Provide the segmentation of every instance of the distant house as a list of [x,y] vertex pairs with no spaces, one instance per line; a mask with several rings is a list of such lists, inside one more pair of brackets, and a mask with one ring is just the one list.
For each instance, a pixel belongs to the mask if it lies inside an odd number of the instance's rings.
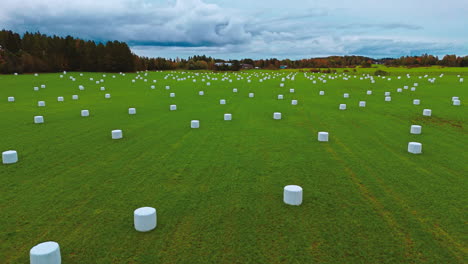
[[239,64],[235,64],[230,62],[218,62],[214,64],[214,69],[218,71],[236,71],[240,69]]
[[286,69],[289,67],[286,65],[280,65],[280,67],[278,68],[282,69]]
[[224,66],[231,67],[232,65],[232,63],[226,62],[219,62],[215,63],[215,66],[222,67],[220,66]]
[[243,69],[253,69],[254,68],[253,65],[249,64],[242,64],[241,67]]

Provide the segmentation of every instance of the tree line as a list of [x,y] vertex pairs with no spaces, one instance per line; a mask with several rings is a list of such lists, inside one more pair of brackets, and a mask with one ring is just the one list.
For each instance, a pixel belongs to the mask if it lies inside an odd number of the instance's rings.
[[20,73],[41,72],[73,71],[110,72],[127,72],[135,70],[135,61],[137,56],[133,54],[126,43],[117,41],[110,41],[104,44],[91,41],[87,41],[69,36],[65,37],[49,36],[39,33],[32,33],[26,32],[22,37],[18,34],[11,31],[2,30],[0,33],[0,73],[11,73],[16,72]]
[[454,55],[447,55],[440,59],[436,56],[425,54],[418,56],[410,56],[394,58],[375,59],[363,56],[332,56],[321,58],[314,58],[295,60],[284,59],[280,60],[275,58],[255,60],[251,59],[232,60],[226,61],[203,55],[190,57],[186,59],[177,58],[173,59],[144,57],[133,54],[125,42],[111,41],[104,43],[80,39],[69,36],[64,37],[44,35],[38,32],[34,33],[27,32],[21,36],[17,33],[3,29],[0,33],[0,73],[22,73],[45,72],[72,71],[107,72],[126,72],[146,70],[171,70],[176,69],[199,70],[239,70],[243,68],[257,67],[263,69],[298,68],[338,68],[369,67],[373,64],[383,64],[389,66],[399,66],[412,67],[437,65],[449,67],[468,67],[468,56],[461,57]]

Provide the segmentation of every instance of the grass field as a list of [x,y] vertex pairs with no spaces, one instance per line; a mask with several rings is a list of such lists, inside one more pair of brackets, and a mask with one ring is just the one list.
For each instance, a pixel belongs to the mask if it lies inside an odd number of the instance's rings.
[[[182,82],[171,78],[194,76],[194,72],[148,72],[147,81],[130,82],[137,74],[120,75],[97,73],[69,73],[61,79],[58,74],[0,76],[0,151],[17,150],[20,160],[17,164],[0,165],[0,263],[29,263],[29,249],[38,243],[52,240],[60,244],[63,263],[388,263],[467,263],[467,236],[467,112],[464,103],[468,95],[468,68],[444,70],[445,76],[440,78],[436,68],[429,71],[438,80],[433,84],[428,82],[421,69],[394,70],[391,81],[375,77],[374,85],[367,79],[351,78],[347,81],[337,78],[314,84],[298,71],[294,81],[286,79],[284,88],[280,88],[281,79],[293,73],[288,71],[252,71],[239,73],[243,80],[229,73],[232,83],[222,80],[223,74],[210,74],[214,79],[209,87],[200,79],[208,73],[199,73],[196,84],[189,78]],[[148,233],[137,233],[133,227],[133,210],[143,206],[156,207],[158,215],[158,228]],[[288,206],[282,202],[283,187],[290,184],[301,185],[305,191],[302,206]],[[423,155],[414,155],[407,152],[407,144],[412,141],[423,143]],[[317,142],[318,131],[329,131],[330,142]],[[112,129],[123,129],[124,139],[111,140]],[[422,125],[422,135],[410,135],[411,124]],[[419,83],[416,91],[405,90],[398,94],[395,89]],[[33,124],[34,115],[44,115],[45,124]],[[452,106],[451,96],[460,96],[462,106]],[[191,119],[200,119],[200,129],[190,129]],[[80,117],[81,109],[90,109],[90,118]],[[432,108],[432,117],[422,117],[422,110]],[[282,112],[283,120],[272,120],[273,112]],[[223,113],[232,113],[233,121],[223,121]],[[385,91],[391,92],[392,102],[384,102]],[[127,115],[129,106],[137,109],[137,115]],[[347,111],[337,110],[340,103],[347,103]],[[367,101],[367,108],[358,108],[358,101]],[[37,107],[39,100],[46,100],[46,107]],[[177,111],[169,111],[169,104],[177,104]],[[47,88],[33,91],[33,87],[46,84]],[[465,83],[460,83],[457,74],[465,75]],[[420,106],[411,104],[413,99],[421,99]],[[7,102],[7,96],[15,96],[16,102]],[[260,84],[258,77],[272,76]],[[277,94],[284,94],[285,100],[276,100]],[[57,96],[65,96],[65,102],[57,102]],[[219,99],[227,99],[227,105],[219,105]],[[298,99],[298,106],[291,105],[291,99]],[[111,93],[112,99],[104,99],[104,93]],[[248,92],[255,92],[255,98],[248,98]],[[343,93],[349,93],[351,98],[343,99]],[[73,94],[79,95],[79,100],[71,100]],[[100,79],[106,80],[101,85],[94,82]],[[175,98],[168,97],[170,92],[177,93]],[[204,96],[197,95],[200,90],[206,91]],[[370,88],[372,95],[365,95]]]

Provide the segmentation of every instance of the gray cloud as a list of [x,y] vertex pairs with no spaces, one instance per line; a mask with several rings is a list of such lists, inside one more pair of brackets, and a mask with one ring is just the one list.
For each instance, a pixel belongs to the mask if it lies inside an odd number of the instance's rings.
[[[204,3],[200,0],[177,0],[173,5],[159,6],[142,1],[101,1],[94,6],[92,2],[87,1],[81,6],[68,6],[54,5],[54,1],[50,1],[48,5],[38,1],[30,1],[29,5],[19,8],[8,8],[16,5],[7,5],[5,9],[0,9],[0,22],[7,27],[20,31],[31,30],[39,30],[44,33],[55,34],[74,34],[93,39],[117,39],[134,43],[142,43],[158,45],[210,46],[242,43],[248,41],[250,34],[244,30],[242,21],[232,14],[226,13],[217,5]],[[102,2],[107,2],[111,7],[114,3],[118,4],[110,11],[102,9]]]
[[423,29],[423,27],[419,25],[415,25],[400,23],[387,23],[383,24],[379,23],[374,23],[376,24],[345,24],[336,26],[337,29],[343,29],[347,30],[354,29],[376,29],[391,30],[396,29],[415,30],[419,30]]
[[[403,11],[409,14],[385,14],[393,12],[390,5],[387,12],[375,12],[367,7],[371,2],[364,0],[358,0],[355,5],[345,6],[320,6],[290,9],[296,4],[287,2],[267,2],[276,8],[250,10],[249,5],[240,0],[228,7],[202,0],[176,0],[172,1],[130,0],[84,0],[73,2],[66,2],[59,0],[25,0],[20,3],[12,0],[6,0],[0,9],[0,26],[20,32],[38,30],[45,34],[69,35],[101,41],[111,40],[115,39],[128,42],[136,53],[141,55],[171,57],[204,54],[225,58],[262,57],[295,58],[334,55],[360,55],[380,57],[406,55],[425,52],[437,54],[452,53],[467,54],[468,40],[466,36],[459,39],[460,34],[456,34],[455,24],[447,20],[439,19],[437,23],[445,23],[445,30],[441,32],[435,30],[431,23],[436,23],[431,19],[408,19],[413,9]],[[464,13],[458,11],[449,15],[460,15]],[[407,2],[402,0],[394,0],[402,4]],[[415,17],[421,14],[415,13]]]

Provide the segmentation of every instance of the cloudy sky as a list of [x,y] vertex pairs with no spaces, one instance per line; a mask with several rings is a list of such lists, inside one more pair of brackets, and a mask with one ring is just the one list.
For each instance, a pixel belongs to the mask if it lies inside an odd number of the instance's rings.
[[0,8],[0,27],[22,33],[26,31],[39,31],[46,34],[67,35],[99,41],[118,40],[127,42],[137,55],[172,58],[203,54],[226,59],[255,58],[288,58],[293,59],[335,55],[361,55],[375,57],[393,57],[426,53],[438,55],[451,54],[468,55],[468,0],[462,0],[293,0],[80,0],[74,1],[52,0],[2,0]]

